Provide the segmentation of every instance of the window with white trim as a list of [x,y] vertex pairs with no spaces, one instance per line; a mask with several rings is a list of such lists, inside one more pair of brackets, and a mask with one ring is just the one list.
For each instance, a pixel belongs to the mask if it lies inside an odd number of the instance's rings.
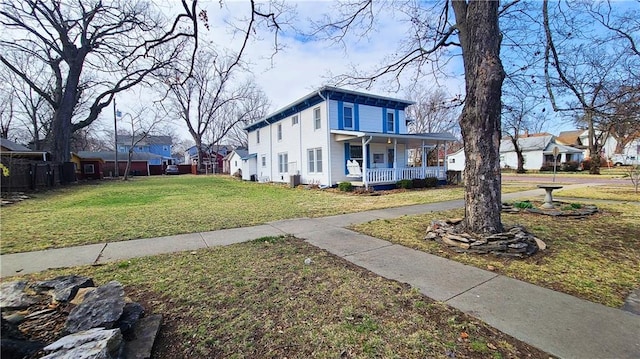
[[286,153],[279,153],[278,156],[278,169],[279,173],[288,173],[288,153],[284,152]]
[[292,115],[292,125],[297,125],[299,123],[299,119],[298,115],[294,115],[293,117]]
[[316,148],[312,149],[308,149],[308,165],[309,173],[321,173],[323,169],[322,160],[322,149],[320,148]]
[[321,112],[320,107],[318,107],[314,109],[314,129],[317,130],[321,128]]
[[344,124],[344,128],[349,128],[349,129],[353,128],[353,107],[349,106],[344,106],[343,111]]
[[390,111],[388,112],[387,113],[387,117],[386,121],[387,125],[387,132],[395,132],[395,122],[394,113]]
[[266,167],[266,155],[262,155],[261,158],[261,165],[262,167]]
[[281,123],[277,125],[277,140],[280,141],[282,140],[282,125]]
[[259,145],[260,141],[260,130],[256,130],[256,143],[258,143]]
[[85,164],[84,167],[84,173],[87,174],[93,174],[95,173],[94,164]]

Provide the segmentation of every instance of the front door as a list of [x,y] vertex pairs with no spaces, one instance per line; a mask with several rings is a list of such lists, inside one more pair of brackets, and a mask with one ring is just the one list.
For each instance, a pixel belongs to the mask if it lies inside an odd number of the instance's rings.
[[393,168],[394,166],[394,160],[395,156],[394,149],[392,148],[388,149],[387,150],[387,162],[388,168]]

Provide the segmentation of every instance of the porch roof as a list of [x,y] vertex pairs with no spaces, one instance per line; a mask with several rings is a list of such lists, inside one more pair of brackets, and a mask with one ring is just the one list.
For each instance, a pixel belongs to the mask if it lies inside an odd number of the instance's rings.
[[330,130],[331,134],[335,135],[335,141],[347,141],[360,138],[371,138],[371,143],[388,143],[392,140],[396,140],[398,143],[416,147],[421,145],[423,140],[427,144],[434,144],[445,141],[448,142],[458,141],[451,133],[435,133],[413,134],[399,134],[391,133],[369,132],[342,130]]

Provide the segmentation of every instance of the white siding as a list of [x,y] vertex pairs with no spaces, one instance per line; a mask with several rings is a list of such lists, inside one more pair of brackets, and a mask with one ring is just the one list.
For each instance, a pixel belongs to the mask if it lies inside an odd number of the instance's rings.
[[[535,151],[529,151],[523,152],[524,162],[524,170],[539,170],[542,166],[544,158],[543,151],[539,150]],[[516,152],[512,151],[510,152],[506,152],[500,153],[500,164],[501,168],[510,167],[508,168],[517,169],[517,157]]]
[[257,167],[256,158],[252,157],[245,160],[241,160],[242,168],[242,179],[247,181],[251,180],[251,176],[257,174]]
[[[329,157],[328,134],[329,133],[326,101],[301,112],[301,136],[298,143],[299,152],[298,156],[301,160],[299,166],[301,177],[301,182],[306,184],[315,183],[325,185],[329,185],[329,165],[328,161]],[[323,168],[321,173],[309,173],[307,158],[307,149],[322,148]],[[321,125],[320,129],[315,130],[314,117],[314,110],[320,107],[321,119]],[[337,102],[333,107],[337,110]],[[329,112],[332,112],[330,104]],[[335,116],[337,117],[337,111]]]
[[463,171],[465,166],[465,157],[464,152],[465,151],[461,150],[447,156],[447,169],[453,171]]
[[[270,127],[268,126],[252,131],[248,133],[248,141],[250,154],[256,154],[257,156],[255,173],[260,181],[271,180],[272,175],[271,166],[271,157],[269,156],[270,150]],[[267,155],[266,162],[267,162],[265,167],[261,166],[260,159],[262,155]],[[260,130],[260,143],[255,142],[257,139],[256,132]],[[243,179],[245,179],[245,174],[243,169]]]
[[229,160],[229,173],[230,175],[234,175],[239,169],[243,171],[243,175],[244,173],[243,166],[243,162],[240,156],[235,152],[233,152],[232,155]]

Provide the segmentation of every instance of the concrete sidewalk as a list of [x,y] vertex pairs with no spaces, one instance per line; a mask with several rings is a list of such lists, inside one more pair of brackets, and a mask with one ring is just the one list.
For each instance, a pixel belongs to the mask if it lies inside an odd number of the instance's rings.
[[[233,244],[267,236],[291,234],[384,277],[408,283],[430,298],[444,302],[477,318],[516,338],[562,358],[640,358],[640,316],[631,313],[597,304],[500,275],[354,232],[343,228],[349,225],[368,221],[463,207],[463,200],[430,204],[393,208],[312,219],[306,218],[279,221],[252,227],[92,245],[0,256],[2,277],[41,271],[46,269],[103,263],[137,257]],[[540,189],[503,195],[505,201],[521,198],[542,198],[543,194]]]

